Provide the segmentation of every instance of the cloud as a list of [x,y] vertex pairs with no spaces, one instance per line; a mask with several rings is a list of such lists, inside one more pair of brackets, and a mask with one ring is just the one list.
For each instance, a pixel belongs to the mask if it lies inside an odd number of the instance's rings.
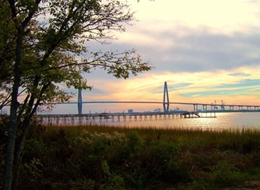
[[[255,32],[250,34],[244,33],[237,33],[230,35],[210,33],[210,31],[205,29],[198,33],[196,30],[181,28],[185,32],[180,36],[176,35],[174,31],[165,31],[162,33],[156,33],[150,34],[149,38],[152,38],[151,43],[140,43],[138,38],[135,42],[134,38],[128,42],[123,43],[119,41],[113,44],[120,49],[125,48],[127,43],[130,46],[135,47],[145,60],[150,60],[155,67],[157,72],[161,72],[163,70],[167,70],[177,72],[187,71],[192,72],[227,69],[227,70],[236,68],[245,65],[250,66],[259,65],[260,51],[259,45],[260,41],[260,35]],[[140,36],[145,35],[142,31]]]
[[251,75],[250,74],[240,73],[231,73],[230,76],[243,76],[247,77]]
[[[238,87],[239,88],[243,87],[246,88],[250,88],[254,86],[258,87],[260,83],[260,79],[246,79],[239,81],[239,83],[233,84],[223,84],[219,86],[216,87],[219,88],[234,88]],[[237,74],[236,76],[238,76]]]
[[[142,57],[144,61],[147,61],[156,68],[147,73],[142,73],[135,77],[131,76],[128,80],[120,79],[116,79],[102,70],[98,69],[85,76],[89,84],[94,86],[93,91],[83,91],[83,100],[145,100],[162,101],[164,80],[168,82],[170,101],[181,102],[198,102],[211,103],[215,101],[219,102],[222,100],[229,103],[248,103],[260,105],[260,24],[259,20],[260,16],[260,1],[192,1],[158,0],[150,1],[131,2],[135,15],[139,22],[133,22],[131,26],[126,26],[127,29],[125,33],[114,33],[118,40],[112,40],[110,45],[103,45],[93,42],[88,42],[89,51],[95,50],[110,51],[123,51],[129,49],[135,48]],[[148,110],[152,110],[160,105],[103,105],[108,110],[114,110],[121,111],[130,108]],[[102,110],[101,106],[88,105],[87,109],[93,109]]]
[[248,1],[195,1],[188,1],[162,0],[153,2],[145,1],[138,3],[132,1],[132,9],[136,12],[135,17],[143,24],[149,22],[157,21],[151,25],[143,25],[154,30],[152,31],[164,30],[169,27],[171,23],[182,23],[191,28],[196,28],[202,26],[208,26],[216,30],[220,30],[226,33],[232,32],[235,30],[241,30],[245,29],[244,26],[252,23],[256,24],[259,22],[257,18],[259,14],[259,2],[252,3]]

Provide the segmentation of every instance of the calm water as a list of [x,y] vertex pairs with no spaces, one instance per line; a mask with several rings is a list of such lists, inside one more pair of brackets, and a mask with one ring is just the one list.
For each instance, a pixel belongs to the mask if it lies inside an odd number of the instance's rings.
[[228,129],[233,128],[231,129],[256,128],[260,128],[260,112],[254,113],[216,113],[217,118],[187,118],[161,119],[161,120],[153,118],[151,119],[147,118],[147,120],[135,121],[109,121],[111,120],[94,121],[95,124],[98,124],[110,126],[116,126],[139,127],[145,127],[168,128],[192,128],[211,129],[215,130],[216,129]]

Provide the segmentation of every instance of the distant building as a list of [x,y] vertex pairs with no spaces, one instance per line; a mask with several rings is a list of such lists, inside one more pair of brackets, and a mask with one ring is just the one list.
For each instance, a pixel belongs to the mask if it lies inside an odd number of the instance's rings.
[[155,109],[154,108],[154,112],[161,112],[161,109],[159,108]]
[[180,108],[176,107],[173,111],[180,111]]
[[131,114],[133,113],[133,109],[128,109],[128,113]]

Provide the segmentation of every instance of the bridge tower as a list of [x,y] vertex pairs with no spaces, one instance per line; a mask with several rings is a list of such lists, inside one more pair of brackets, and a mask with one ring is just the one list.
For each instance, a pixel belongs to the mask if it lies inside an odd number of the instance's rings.
[[164,82],[164,89],[163,102],[163,106],[164,112],[168,112],[169,110],[169,104],[170,106],[169,100],[169,96],[168,91],[167,82]]
[[80,90],[78,90],[78,114],[81,115],[82,113],[82,91]]

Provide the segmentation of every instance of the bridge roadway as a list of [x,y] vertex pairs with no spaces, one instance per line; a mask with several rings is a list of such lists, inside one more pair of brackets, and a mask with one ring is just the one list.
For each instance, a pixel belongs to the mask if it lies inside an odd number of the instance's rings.
[[[140,103],[157,104],[162,104],[167,102],[155,101],[119,101],[109,100],[105,101],[101,100],[103,101],[84,101],[81,103]],[[226,106],[243,106],[241,107],[249,106],[253,107],[256,106],[260,108],[260,105],[253,105],[237,104],[216,104],[210,103],[212,104],[206,103],[201,103],[195,102],[197,103],[191,102],[169,102],[169,104],[176,104],[193,105],[206,105],[210,106],[212,105],[221,106],[225,105]],[[56,103],[59,104],[78,104],[78,102],[65,102],[63,103]]]
[[[260,111],[260,105],[255,105],[235,104],[216,104],[210,103],[212,104],[207,103],[181,102],[170,102],[150,101],[113,101],[107,100],[109,101],[83,101],[82,104],[96,104],[111,103],[130,104],[167,104],[171,105],[175,104],[180,105],[193,105],[194,109],[193,111],[199,111],[199,106],[202,106],[202,111],[218,110],[235,111],[237,110],[243,112],[243,111],[248,110]],[[59,104],[78,104],[78,102],[66,102],[64,103],[56,103]],[[208,110],[208,105],[210,108],[210,110]]]

